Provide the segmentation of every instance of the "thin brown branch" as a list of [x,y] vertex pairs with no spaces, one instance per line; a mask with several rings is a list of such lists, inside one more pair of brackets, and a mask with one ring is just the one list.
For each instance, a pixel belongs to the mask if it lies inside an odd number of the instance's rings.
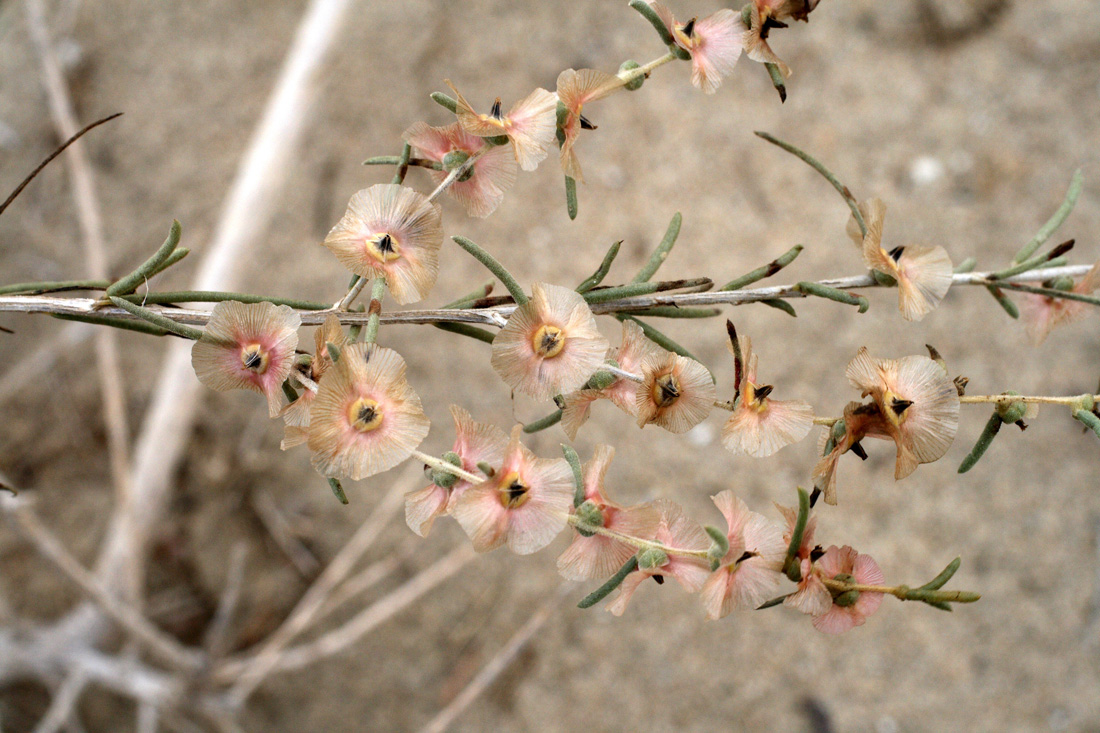
[[13,201],[40,172],[69,146],[91,130],[122,115],[121,111],[100,119],[87,125],[70,137],[49,155],[29,174],[24,179],[0,206],[0,216]]

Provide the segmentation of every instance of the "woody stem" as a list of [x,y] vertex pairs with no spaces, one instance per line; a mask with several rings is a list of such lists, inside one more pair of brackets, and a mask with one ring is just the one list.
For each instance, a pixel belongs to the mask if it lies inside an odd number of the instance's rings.
[[479,484],[485,481],[485,477],[476,475],[450,463],[441,459],[422,452],[418,450],[414,450],[410,457],[414,458],[435,469],[450,473],[472,484]]
[[1075,405],[1082,401],[1100,401],[1100,395],[1085,394],[1073,396],[1030,396],[1008,395],[971,395],[959,397],[962,404],[976,403],[983,403],[1016,402]]
[[669,555],[676,555],[704,559],[708,558],[708,550],[690,550],[672,547],[653,541],[645,540],[620,533],[603,527],[591,525],[583,521],[574,514],[569,514],[568,519],[569,523],[580,529],[614,539],[642,550],[651,549],[658,549]]
[[655,69],[677,59],[676,53],[670,52],[643,65],[625,72],[620,72],[617,76],[622,82],[624,86],[639,77],[646,76]]
[[600,367],[598,371],[605,371],[617,377],[638,383],[644,382],[644,378],[640,375],[627,371],[621,369],[610,364],[605,364]]
[[476,160],[489,150],[492,146],[486,143],[483,147],[471,154],[463,164],[451,171],[448,175],[427,198],[428,202],[433,202],[445,191],[472,167]]

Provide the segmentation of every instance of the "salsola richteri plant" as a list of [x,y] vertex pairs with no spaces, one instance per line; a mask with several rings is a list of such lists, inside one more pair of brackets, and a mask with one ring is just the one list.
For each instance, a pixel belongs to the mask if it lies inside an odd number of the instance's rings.
[[[958,472],[970,471],[1006,422],[1024,427],[1044,402],[1100,435],[1099,395],[966,394],[967,382],[934,347],[918,344],[906,353],[872,356],[865,347],[849,355],[846,370],[824,362],[819,379],[852,394],[841,415],[822,414],[799,396],[799,385],[765,381],[783,350],[764,334],[738,333],[735,307],[758,302],[794,315],[798,298],[824,298],[863,313],[872,305],[864,289],[897,288],[899,329],[942,306],[951,287],[981,285],[1012,318],[1021,315],[1006,292],[1023,292],[1028,332],[1037,340],[1099,306],[1100,265],[1067,263],[1073,240],[1038,253],[1070,213],[1082,187],[1075,174],[1062,207],[1006,267],[977,273],[972,258],[958,264],[942,244],[911,243],[885,226],[886,203],[874,196],[861,201],[826,166],[804,150],[763,132],[757,135],[808,163],[838,191],[852,215],[846,232],[859,248],[845,259],[858,273],[758,287],[790,266],[804,249],[799,245],[746,274],[713,272],[688,279],[656,280],[680,235],[678,212],[642,269],[618,280],[611,275],[621,245],[590,254],[595,271],[580,284],[517,281],[505,264],[516,252],[479,244],[458,233],[463,221],[445,221],[438,200],[452,195],[471,217],[484,218],[505,205],[518,172],[559,170],[570,217],[580,210],[581,150],[602,100],[620,93],[644,93],[644,81],[663,67],[684,61],[685,83],[713,95],[729,74],[765,70],[783,100],[791,70],[769,45],[773,34],[820,11],[816,0],[760,1],[685,21],[679,8],[634,0],[629,4],[653,26],[665,52],[647,63],[625,62],[616,70],[566,69],[552,90],[536,88],[513,103],[466,98],[447,80],[452,96],[435,91],[432,119],[409,121],[399,155],[369,158],[367,165],[394,167],[393,178],[357,192],[312,256],[335,257],[351,277],[330,302],[207,291],[157,292],[154,277],[186,256],[179,223],[150,258],[118,280],[20,283],[0,287],[0,310],[51,314],[106,326],[193,340],[192,361],[200,382],[214,390],[244,389],[262,393],[270,416],[285,422],[284,450],[300,452],[343,504],[355,500],[353,483],[410,462],[424,468],[423,487],[405,495],[405,516],[412,533],[427,535],[436,521],[456,520],[477,552],[539,553],[566,532],[571,540],[557,562],[564,578],[593,585],[578,603],[625,615],[631,598],[667,581],[700,598],[701,615],[716,621],[734,613],[782,606],[803,613],[818,631],[839,635],[867,622],[887,595],[944,610],[979,600],[979,593],[945,588],[961,564],[957,559],[923,586],[891,582],[871,555],[817,538],[819,512],[838,512],[843,473],[860,469],[845,455],[894,450],[895,480],[919,483],[918,466],[942,459],[956,439],[962,407],[990,404],[995,412]],[[776,487],[776,511],[754,512],[731,485],[712,496],[718,518],[706,523],[688,514],[674,495],[632,506],[612,501],[620,493],[604,484],[615,447],[601,444],[586,461],[566,442],[560,456],[538,456],[524,444],[524,435],[552,429],[571,443],[584,428],[593,404],[605,399],[619,409],[624,441],[637,429],[662,430],[694,451],[681,435],[707,421],[721,421],[721,446],[735,454],[764,459],[786,450],[813,453],[817,464],[802,486]],[[422,451],[431,427],[401,354],[383,344],[390,323],[430,325],[488,344],[500,394],[520,393],[545,405],[546,416],[527,424],[491,425],[454,403],[454,430],[435,425],[432,442],[452,446],[438,455]],[[404,307],[425,300],[442,275],[441,260],[469,254],[504,288],[456,284],[470,294],[434,311],[387,307],[387,298]],[[708,365],[653,323],[722,315],[711,333],[727,345],[731,359]],[[253,659],[215,668],[206,684],[227,685],[242,668],[249,684],[231,689],[242,700],[271,668],[262,649]],[[169,644],[164,654],[184,666],[196,664],[193,651]],[[315,327],[312,353],[302,348],[302,326]],[[97,293],[88,299],[61,295],[76,289]],[[210,311],[178,306],[214,302]]]

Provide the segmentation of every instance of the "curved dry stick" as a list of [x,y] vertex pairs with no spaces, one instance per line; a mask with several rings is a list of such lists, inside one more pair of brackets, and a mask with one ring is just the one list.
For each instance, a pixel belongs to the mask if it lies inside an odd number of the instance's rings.
[[[70,138],[69,152],[66,158],[71,178],[88,271],[93,279],[107,279],[108,271],[103,223],[94,177],[84,144],[76,139],[94,124],[78,132],[78,125],[70,93],[45,23],[42,0],[24,0],[30,34],[42,66],[43,80],[54,125],[61,138]],[[129,466],[129,432],[116,333],[96,332],[95,347],[107,434],[109,464],[118,504],[116,515],[124,526],[131,524],[133,495]],[[125,597],[136,603],[139,599],[142,582],[141,564],[128,556],[119,561],[120,590]]]
[[476,698],[482,694],[511,663],[546,622],[566,591],[572,587],[572,583],[563,583],[559,588],[528,620],[475,676],[463,690],[457,695],[425,726],[421,729],[421,733],[444,733]]
[[223,665],[214,671],[215,678],[223,681],[236,680],[227,696],[231,707],[239,709],[256,688],[279,663],[285,647],[297,636],[307,629],[322,610],[333,591],[348,575],[359,560],[375,542],[390,519],[403,504],[404,496],[410,489],[413,479],[421,473],[421,467],[414,463],[409,466],[372,511],[366,520],[302,597],[282,625],[264,641],[260,651],[252,656],[239,672],[231,674],[224,669],[232,663]]
[[[213,238],[194,284],[200,289],[220,289],[232,286],[244,252],[262,236],[278,202],[277,191],[290,167],[288,163],[300,143],[316,80],[326,55],[344,27],[343,19],[351,0],[312,0],[302,19],[275,88],[239,169]],[[98,561],[98,570],[111,585],[118,583],[112,572],[130,557],[143,558],[146,534],[163,513],[169,485],[184,449],[198,403],[198,385],[190,366],[190,344],[180,343],[171,345],[136,445],[131,475],[134,488],[134,522],[128,528],[116,512]]]

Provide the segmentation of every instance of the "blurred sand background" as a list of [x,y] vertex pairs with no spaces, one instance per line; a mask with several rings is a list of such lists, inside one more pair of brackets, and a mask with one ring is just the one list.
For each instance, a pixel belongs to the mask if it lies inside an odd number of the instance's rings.
[[[587,178],[575,223],[566,217],[560,172],[552,159],[518,181],[495,216],[471,221],[451,200],[444,203],[446,233],[466,235],[495,252],[522,281],[579,282],[614,240],[626,240],[611,280],[628,280],[677,210],[685,217],[680,240],[662,275],[729,280],[801,242],[807,249],[778,282],[857,274],[862,266],[844,231],[848,209],[808,167],[750,134],[764,129],[816,153],[861,197],[878,195],[888,203],[887,242],[943,244],[956,262],[972,255],[988,268],[1004,264],[1058,206],[1074,168],[1084,167],[1087,189],[1059,238],[1077,237],[1076,263],[1100,258],[1100,15],[1093,0],[1018,3],[972,33],[938,33],[922,22],[918,1],[824,0],[809,24],[773,36],[773,46],[796,71],[781,107],[762,67],[744,59],[713,98],[691,88],[686,64],[661,68],[639,93],[618,95],[586,111],[600,127],[579,143]],[[672,584],[643,586],[624,618],[571,605],[589,589],[576,585],[522,657],[458,722],[456,730],[792,730],[797,731],[1100,730],[1100,444],[1060,411],[1047,408],[1025,434],[1006,428],[981,463],[964,478],[954,472],[987,418],[986,408],[964,408],[959,437],[946,458],[895,484],[891,447],[872,442],[869,461],[842,461],[839,508],[821,508],[819,539],[873,554],[891,582],[922,584],[958,554],[964,559],[953,586],[981,591],[984,600],[949,615],[887,599],[867,625],[837,639],[817,633],[805,617],[781,609],[706,622],[697,599]],[[442,125],[448,116],[427,97],[450,77],[475,104],[518,98],[569,67],[614,70],[627,57],[643,62],[663,53],[653,31],[625,2],[358,2],[325,73],[304,146],[288,173],[275,220],[247,266],[250,291],[332,301],[341,293],[347,274],[318,244],[356,190],[389,179],[392,171],[359,166],[367,156],[399,152],[401,131],[419,119]],[[113,272],[124,273],[157,245],[174,216],[195,254],[163,279],[166,290],[189,283],[304,6],[303,2],[60,2],[61,32],[75,45],[70,78],[82,122],[121,110],[125,116],[86,137],[98,178]],[[348,486],[351,506],[338,506],[302,451],[280,453],[281,423],[268,420],[256,395],[203,393],[201,414],[151,553],[148,604],[156,622],[189,642],[198,639],[225,582],[227,556],[238,541],[249,547],[244,603],[234,634],[240,648],[271,631],[308,584],[272,543],[252,507],[257,493],[275,497],[321,561],[330,559],[400,471]],[[553,564],[566,536],[536,556],[487,555],[344,654],[301,673],[270,678],[243,721],[248,731],[410,730],[426,723],[560,584]],[[867,315],[831,302],[798,302],[798,319],[759,305],[729,310],[740,331],[751,335],[779,398],[803,398],[833,415],[853,396],[842,371],[859,346],[892,358],[936,345],[974,392],[1076,394],[1096,388],[1100,350],[1096,317],[1057,333],[1037,349],[983,291],[958,289],[919,325],[901,321],[893,292],[874,292]],[[0,468],[38,498],[41,513],[85,563],[93,560],[112,505],[91,342],[66,349],[53,368],[0,402]],[[616,444],[608,486],[624,502],[673,497],[703,523],[721,523],[708,496],[731,487],[759,512],[790,501],[814,464],[813,438],[764,461],[732,457],[716,441],[721,415],[688,437],[634,429],[626,416],[602,404],[576,444],[583,458],[598,441]],[[544,415],[545,406],[515,401],[489,367],[487,346],[437,331],[384,327],[381,342],[402,352],[434,426],[422,449],[438,453],[451,445],[450,402],[504,426]],[[82,277],[83,263],[66,168],[55,162],[0,219],[0,282]],[[8,192],[56,143],[20,3],[2,2],[0,17],[0,191]],[[79,596],[32,551],[0,528],[0,597],[18,613],[45,620],[62,614]],[[393,586],[465,538],[448,520],[420,541],[396,518],[371,557],[407,552]],[[156,339],[122,333],[129,417],[139,426],[163,348]],[[720,320],[667,323],[667,330],[717,370],[725,393],[733,382]],[[3,315],[0,367],[61,332],[61,321]],[[426,304],[446,303],[485,279],[484,271],[455,247],[444,248],[441,281]],[[29,730],[49,699],[42,688],[23,684],[0,691],[3,731]],[[88,731],[127,730],[134,720],[127,703],[103,693],[87,696],[79,711]],[[933,1],[951,27],[971,25],[986,2]],[[555,427],[530,441],[542,455],[554,455],[565,436]],[[719,3],[676,3],[677,15],[709,14]],[[429,191],[428,178],[414,169],[408,182]],[[617,344],[619,327],[608,319],[603,330]]]

